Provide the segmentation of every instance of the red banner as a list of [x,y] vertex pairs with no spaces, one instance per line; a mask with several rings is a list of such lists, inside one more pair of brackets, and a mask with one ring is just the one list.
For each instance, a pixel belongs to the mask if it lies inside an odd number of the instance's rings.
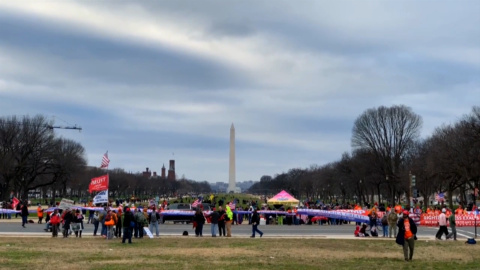
[[[455,222],[457,227],[470,227],[475,226],[475,219],[477,219],[476,224],[477,228],[478,227],[480,226],[480,216],[476,216],[476,215],[471,213],[469,214],[463,214],[455,215]],[[427,226],[438,226],[438,215],[432,214],[422,214],[420,218],[420,225]],[[449,216],[448,214],[447,217]]]
[[94,191],[100,191],[107,190],[109,185],[109,178],[108,173],[107,175],[99,176],[101,177],[92,178],[89,187],[89,192],[91,193]]

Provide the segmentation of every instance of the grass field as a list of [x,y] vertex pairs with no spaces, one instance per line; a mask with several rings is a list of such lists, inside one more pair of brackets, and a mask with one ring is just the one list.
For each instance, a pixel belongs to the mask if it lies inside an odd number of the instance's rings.
[[414,260],[408,263],[403,260],[402,248],[391,241],[357,239],[349,240],[315,239],[227,238],[213,238],[209,237],[197,238],[189,236],[184,238],[179,237],[133,240],[133,244],[121,244],[119,240],[105,240],[98,238],[71,238],[67,239],[57,238],[0,238],[0,269],[127,269],[272,269],[441,269],[480,269],[480,245],[467,245],[462,242],[444,241],[416,241]]

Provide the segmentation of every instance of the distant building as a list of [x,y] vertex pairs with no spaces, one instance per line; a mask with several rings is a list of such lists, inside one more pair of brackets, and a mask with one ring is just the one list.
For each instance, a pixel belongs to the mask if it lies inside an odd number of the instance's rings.
[[146,171],[142,172],[142,176],[146,178],[151,178],[152,174],[151,170],[150,172],[148,167],[147,166]]
[[142,172],[142,176],[146,178],[160,179],[164,180],[168,179],[169,180],[176,180],[175,164],[175,160],[170,160],[169,163],[168,175],[167,173],[164,164],[162,166],[161,170],[161,174],[159,177],[156,172],[151,172],[147,166],[146,171]]

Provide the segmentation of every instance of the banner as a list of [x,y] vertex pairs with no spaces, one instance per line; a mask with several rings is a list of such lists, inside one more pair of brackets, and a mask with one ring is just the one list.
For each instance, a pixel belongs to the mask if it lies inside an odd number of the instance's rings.
[[108,189],[100,192],[93,198],[93,204],[107,204],[108,202]]
[[101,176],[100,177],[92,178],[89,187],[89,192],[91,193],[94,191],[101,191],[106,190],[108,189],[109,181],[109,174]]
[[74,205],[74,201],[72,200],[67,199],[63,198],[62,199],[58,207],[59,209],[63,209],[63,210],[68,208],[72,208]]
[[[477,217],[474,213],[470,213],[468,214],[461,214],[455,215],[455,219],[456,227],[472,227],[476,225],[478,228],[480,225],[480,220],[478,215]],[[432,214],[422,214],[420,218],[420,225],[427,226],[431,226],[435,227],[438,226],[438,215]],[[449,224],[448,220],[447,222],[447,226]],[[448,219],[449,215],[447,215]]]

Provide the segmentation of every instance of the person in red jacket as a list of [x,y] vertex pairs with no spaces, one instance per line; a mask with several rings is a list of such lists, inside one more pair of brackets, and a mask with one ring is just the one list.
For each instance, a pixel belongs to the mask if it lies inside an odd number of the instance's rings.
[[53,213],[51,214],[50,219],[50,223],[52,227],[52,237],[58,237],[58,230],[60,222],[60,214],[58,213],[58,209],[55,209]]

